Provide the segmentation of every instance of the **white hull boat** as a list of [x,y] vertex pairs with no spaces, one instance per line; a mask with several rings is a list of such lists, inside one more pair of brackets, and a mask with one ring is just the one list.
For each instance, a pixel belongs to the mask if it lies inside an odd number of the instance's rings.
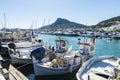
[[20,57],[12,54],[10,55],[12,64],[24,64],[28,63],[28,64],[32,63],[32,58],[31,60],[30,56],[22,56]]
[[[57,52],[59,51],[54,50],[56,51],[52,50],[55,52],[46,53],[48,52],[42,47],[41,47],[37,49],[32,51],[31,54],[32,59],[33,63],[33,65],[35,76],[48,75],[58,75],[66,73],[71,73],[75,70],[79,69],[79,66],[80,68],[82,64],[94,56],[94,43],[91,44],[87,43],[80,43],[80,41],[77,43],[82,46],[79,47],[81,48],[75,51],[72,50],[72,46],[70,46],[67,50],[67,51],[60,53],[58,53],[62,51]],[[59,39],[59,42],[62,42],[60,41],[64,42],[64,41]],[[59,49],[61,50],[61,48]]]
[[46,67],[38,63],[39,64],[33,64],[34,66],[35,76],[48,75],[58,75],[68,73],[70,73],[75,70],[79,69],[79,68],[81,64],[81,63],[75,65],[64,67],[54,68],[50,67]]
[[11,44],[13,48],[10,48],[10,44],[9,47],[10,51],[9,52],[9,56],[10,54],[12,64],[24,64],[29,63],[27,64],[32,63],[32,60],[30,56],[31,51],[43,45],[40,44],[42,43],[39,43],[35,42],[37,43],[29,42],[26,41],[26,42],[13,43]]
[[99,57],[94,57],[89,60],[85,63],[84,64],[82,67],[82,68],[79,69],[76,75],[77,79],[78,80],[120,80],[120,58],[119,58],[112,56],[101,56]]
[[[58,75],[67,73],[71,73],[75,70],[79,69],[80,66],[81,68],[82,63],[86,62],[88,60],[95,55],[92,54],[94,53],[86,54],[81,54],[79,50],[77,51],[71,51],[68,53],[67,54],[63,53],[61,53],[66,55],[62,56],[58,57],[60,56],[58,54],[60,53],[56,53],[57,57],[51,61],[50,62],[49,57],[45,56],[47,57],[44,57],[40,60],[39,60],[34,57],[37,57],[33,55],[32,58],[33,64],[35,75],[35,76],[48,75]],[[64,63],[63,64],[58,62],[60,61],[58,60],[63,60]],[[38,54],[37,55],[38,57]]]
[[65,66],[60,66],[59,62],[55,62],[57,61],[54,62],[58,64],[57,68],[55,65],[54,67],[55,63],[52,67],[52,62],[54,61],[49,61],[49,59],[47,57],[42,59],[42,63],[37,60],[33,57],[32,58],[33,64],[35,75],[35,76],[48,75],[58,75],[67,73],[71,73],[75,70],[79,69],[80,66],[81,68],[82,63],[83,63],[88,60],[92,57],[94,56],[84,55],[82,58],[81,54],[79,57],[77,54],[77,56],[73,53],[74,54],[69,55],[71,54],[65,55],[63,59],[66,61]]

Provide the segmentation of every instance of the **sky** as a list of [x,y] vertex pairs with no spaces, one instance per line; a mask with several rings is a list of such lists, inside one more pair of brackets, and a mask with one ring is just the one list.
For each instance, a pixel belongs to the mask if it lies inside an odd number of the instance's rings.
[[0,0],[0,28],[3,28],[4,20],[4,14],[5,12],[6,23],[6,27],[9,28],[26,28],[24,29],[33,28],[38,28],[42,26],[50,24],[56,21],[57,18],[64,18],[69,20],[73,22],[75,22],[86,25],[94,25],[103,20],[105,20],[113,17],[120,16],[120,0]]

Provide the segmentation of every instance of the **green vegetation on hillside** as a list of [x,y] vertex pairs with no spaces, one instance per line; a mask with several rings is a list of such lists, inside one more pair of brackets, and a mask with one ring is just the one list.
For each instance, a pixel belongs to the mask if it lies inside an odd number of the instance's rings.
[[118,21],[119,23],[120,21],[120,16],[116,17],[114,17],[107,20],[105,20],[97,24],[96,27],[100,27],[98,28],[104,27],[108,27],[114,25],[116,25]]

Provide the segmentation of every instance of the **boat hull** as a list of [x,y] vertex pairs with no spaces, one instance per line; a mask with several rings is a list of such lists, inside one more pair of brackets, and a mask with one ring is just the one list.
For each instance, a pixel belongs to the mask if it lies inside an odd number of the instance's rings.
[[48,75],[59,75],[67,73],[71,73],[75,70],[79,69],[79,68],[81,64],[71,66],[62,68],[51,68],[43,67],[42,65],[36,64],[35,63],[34,68],[35,76],[39,76]]
[[27,63],[32,63],[32,59],[23,58],[19,57],[16,57],[12,56],[11,59],[12,64],[27,64],[25,63],[29,64]]
[[[108,59],[108,61],[111,61],[112,62],[112,60],[109,60],[109,59],[113,59],[113,60],[115,59],[115,60],[117,60],[117,58],[113,56],[100,56],[100,57],[94,57],[87,61],[86,63],[84,63],[84,65],[82,66],[82,68],[79,69],[78,72],[76,73],[76,78],[77,78],[77,80],[86,80],[87,79],[88,80],[88,76],[87,77],[85,75],[89,75],[89,77],[91,77],[90,75],[90,72],[87,71],[90,71],[90,69],[92,70],[91,68],[94,64],[97,64],[95,67],[93,67],[94,70],[93,71],[95,72],[95,69],[97,68],[104,71],[105,70],[104,68],[110,65],[112,66],[112,64],[110,64],[110,62],[102,62],[102,60],[107,60]],[[92,80],[96,80],[96,76],[94,76],[94,77],[92,76],[94,79],[91,78]],[[99,77],[100,79],[99,80],[103,80],[104,77]],[[106,73],[107,75],[110,72]],[[105,79],[105,80],[108,80],[108,79]],[[114,64],[115,62],[113,62]],[[104,64],[102,65],[102,63]],[[100,64],[101,61],[101,64]],[[104,65],[104,67],[103,66]],[[98,64],[97,63],[98,63]],[[99,65],[98,64],[99,64]],[[116,65],[116,64],[115,65]],[[112,67],[113,68],[113,67]],[[101,68],[101,69],[100,68]],[[100,71],[99,72],[100,72]],[[88,73],[87,72],[88,72]],[[99,74],[100,74],[100,73]],[[104,73],[105,74],[105,73]],[[84,77],[83,76],[84,76]]]

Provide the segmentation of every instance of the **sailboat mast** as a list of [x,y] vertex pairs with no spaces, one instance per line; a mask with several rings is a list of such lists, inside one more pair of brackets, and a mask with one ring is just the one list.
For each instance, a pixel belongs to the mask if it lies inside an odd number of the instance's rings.
[[4,12],[4,30],[6,27],[6,16]]
[[2,28],[4,26],[2,20],[1,23]]
[[2,38],[5,37],[6,27],[6,16],[4,12],[4,18],[3,29],[3,33]]

